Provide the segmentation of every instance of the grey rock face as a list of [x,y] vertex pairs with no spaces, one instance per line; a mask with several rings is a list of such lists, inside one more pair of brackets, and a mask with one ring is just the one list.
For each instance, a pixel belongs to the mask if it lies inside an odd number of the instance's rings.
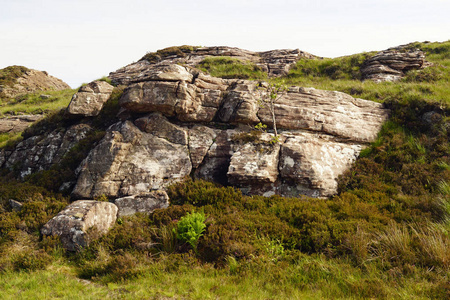
[[114,204],[107,202],[102,202],[90,200],[81,200],[72,203],[59,213],[41,228],[41,234],[49,236],[60,236],[62,244],[68,251],[75,251],[88,245],[91,238],[87,231],[95,229],[96,233],[101,235],[105,233],[112,227],[116,220],[118,209]]
[[189,149],[192,166],[194,169],[198,168],[203,161],[213,144],[217,135],[217,131],[205,126],[200,125],[196,125],[191,129],[189,131]]
[[237,186],[244,186],[247,184],[273,183],[277,181],[279,173],[278,169],[280,146],[278,143],[270,143],[273,136],[267,133],[262,135],[258,144],[248,143],[238,147],[232,156],[227,174],[229,182],[230,183]]
[[129,196],[121,198],[117,198],[114,202],[118,209],[118,217],[130,215],[137,213],[144,213],[148,214],[152,212],[157,209],[161,209],[169,207],[169,198],[166,192],[162,190],[158,190],[156,191],[152,191],[148,193],[137,195]]
[[288,137],[281,147],[280,164],[280,176],[288,182],[290,187],[285,186],[280,189],[291,189],[296,188],[300,190],[304,190],[304,194],[323,197],[333,195],[337,190],[337,184],[336,179],[347,170],[356,159],[362,148],[361,144],[351,143],[344,143],[338,142],[331,136],[327,135],[302,132]]
[[15,168],[20,170],[20,177],[22,178],[34,172],[50,168],[54,164],[59,163],[64,156],[74,146],[81,140],[86,137],[87,133],[92,129],[89,125],[83,124],[76,124],[65,130],[55,130],[46,135],[31,137],[19,143],[12,152],[4,152],[3,164],[0,152],[0,167],[11,169]]
[[66,112],[70,115],[88,117],[97,116],[100,112],[106,102],[109,98],[113,90],[113,86],[104,81],[94,81],[81,87],[78,92],[74,94],[70,103],[66,110]]
[[[93,198],[104,194],[109,197],[118,197],[146,193],[152,190],[161,189],[190,174],[192,167],[189,156],[187,141],[182,144],[174,143],[150,133],[143,132],[130,121],[116,123],[108,131],[105,136],[82,163],[78,170],[78,181],[72,193],[75,198]],[[180,137],[180,130],[174,127],[174,132],[166,132],[168,136]]]
[[397,49],[389,49],[378,53],[365,61],[361,71],[363,79],[368,79],[376,82],[391,81],[396,81],[402,78],[406,72],[410,70],[423,68],[426,65],[425,56],[423,52],[419,50],[411,50],[407,51],[398,47]]

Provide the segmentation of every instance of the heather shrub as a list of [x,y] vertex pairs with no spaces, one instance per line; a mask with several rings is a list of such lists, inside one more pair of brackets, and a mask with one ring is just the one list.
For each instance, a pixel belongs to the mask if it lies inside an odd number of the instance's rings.
[[42,250],[25,250],[27,251],[22,251],[13,256],[12,261],[13,266],[15,271],[33,271],[37,270],[44,269],[51,263],[52,257]]
[[169,197],[171,200],[171,204],[176,205],[190,204],[196,206],[215,205],[219,206],[234,205],[239,205],[242,198],[242,193],[238,190],[232,187],[221,187],[217,184],[200,180],[193,181],[192,179],[188,178],[183,182],[169,187],[168,192]]

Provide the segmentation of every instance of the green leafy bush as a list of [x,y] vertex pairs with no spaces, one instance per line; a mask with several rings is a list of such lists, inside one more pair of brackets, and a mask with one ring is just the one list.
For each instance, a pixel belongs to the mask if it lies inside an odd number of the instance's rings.
[[205,230],[206,226],[205,222],[206,218],[205,214],[202,212],[192,212],[184,216],[178,221],[177,226],[174,230],[178,239],[189,244],[193,248],[196,253],[197,251],[197,246],[199,238],[202,236]]

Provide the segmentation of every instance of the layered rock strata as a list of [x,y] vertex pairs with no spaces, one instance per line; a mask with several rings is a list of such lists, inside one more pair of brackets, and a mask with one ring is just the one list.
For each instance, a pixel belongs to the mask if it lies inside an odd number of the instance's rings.
[[[186,65],[172,64],[165,60],[154,64],[144,61],[121,69],[112,76],[122,83],[128,84],[118,102],[122,108],[121,120],[108,128],[104,137],[90,152],[77,169],[77,181],[71,195],[78,199],[91,199],[104,195],[111,199],[124,198],[124,203],[130,203],[136,199],[142,202],[142,207],[153,207],[152,200],[143,200],[146,195],[190,176],[235,186],[249,194],[296,196],[304,194],[316,197],[325,197],[336,193],[337,187],[336,178],[347,170],[365,145],[375,139],[381,126],[388,116],[388,110],[381,104],[352,97],[344,93],[318,90],[311,88],[291,87],[273,106],[279,135],[276,139],[270,129],[264,133],[255,131],[254,125],[261,122],[271,128],[273,120],[269,105],[261,106],[261,99],[265,96],[264,84],[253,81],[214,78]],[[23,176],[35,171],[48,168],[57,161],[91,129],[88,125],[78,124],[64,130],[56,130],[46,136],[36,136],[25,140],[13,150],[0,152],[0,166],[21,170]],[[78,92],[95,94],[98,89],[89,85],[89,90]],[[242,57],[252,57],[249,53],[239,52]],[[138,206],[129,209],[138,211],[145,210]],[[83,116],[94,115],[86,111]]]
[[287,74],[290,68],[300,59],[311,59],[316,57],[316,56],[298,49],[292,50],[293,49],[274,50],[262,52],[254,52],[237,48],[221,46],[222,47],[189,47],[185,49],[181,48],[161,56],[156,54],[151,56],[151,61],[145,57],[141,60],[124,67],[114,72],[110,73],[109,77],[117,84],[128,84],[139,81],[146,81],[148,74],[145,72],[151,72],[148,67],[155,64],[172,65],[181,65],[195,67],[199,65],[205,58],[213,56],[225,56],[235,58],[245,62],[249,62],[253,63],[259,67],[270,76],[278,76]]
[[[382,124],[387,119],[387,111],[381,104],[352,97],[344,93],[294,87],[273,106],[280,134],[279,143],[271,143],[273,133],[264,133],[259,138],[246,142],[254,124],[261,122],[271,127],[272,120],[268,107],[260,107],[261,92],[256,81],[215,79],[187,66],[156,64],[139,74],[129,73],[130,84],[119,101],[120,105],[134,114],[148,114],[145,116],[117,123],[109,129],[105,137],[82,164],[79,168],[79,180],[72,194],[78,198],[94,197],[104,194],[110,197],[120,197],[144,193],[157,189],[162,189],[190,174],[200,178],[240,187],[245,193],[270,195],[277,194],[293,196],[304,194],[317,197],[326,197],[336,192],[337,185],[336,180],[355,160],[364,144],[374,140]],[[223,125],[231,127],[227,130]]]
[[375,81],[375,82],[392,81],[396,81],[402,78],[408,70],[420,69],[427,65],[424,53],[420,50],[407,50],[400,48],[390,49],[378,53],[365,61],[361,69],[362,78]]

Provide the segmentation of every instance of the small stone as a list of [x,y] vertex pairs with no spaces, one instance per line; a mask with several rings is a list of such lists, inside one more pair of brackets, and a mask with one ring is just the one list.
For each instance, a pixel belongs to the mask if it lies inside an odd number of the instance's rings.
[[15,200],[11,199],[9,199],[9,203],[13,210],[17,212],[21,210],[23,205],[23,204]]

